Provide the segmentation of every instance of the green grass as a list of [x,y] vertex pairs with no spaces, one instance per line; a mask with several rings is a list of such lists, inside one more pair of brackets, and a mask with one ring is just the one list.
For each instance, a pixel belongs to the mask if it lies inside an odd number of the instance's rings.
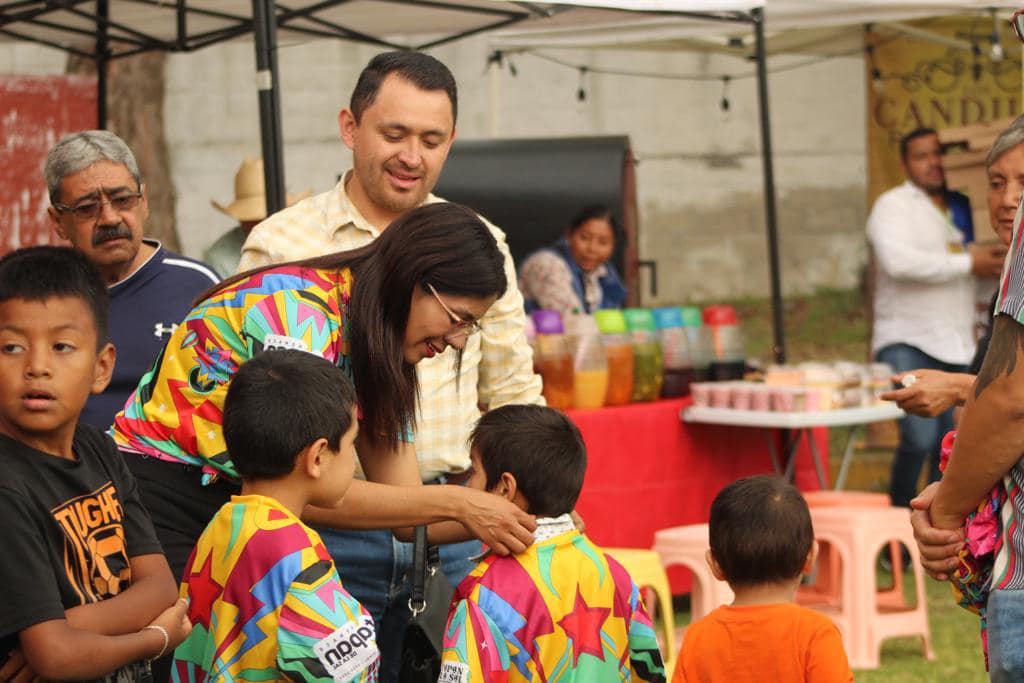
[[[934,661],[922,658],[920,638],[896,638],[883,643],[880,668],[870,671],[855,671],[855,681],[867,683],[953,682],[966,683],[987,681],[981,651],[977,617],[956,605],[948,584],[925,579]],[[820,290],[813,295],[789,298],[784,302],[785,336],[788,362],[841,360],[866,361],[869,353],[864,301],[861,291]],[[767,364],[772,362],[772,339],[770,306],[767,300],[743,299],[728,302],[737,309],[749,356]],[[856,451],[846,488],[881,491],[887,491],[892,450],[861,450]],[[848,433],[847,429],[833,429],[830,438],[830,470],[834,481]],[[689,622],[688,599],[682,598],[676,602],[677,627]],[[907,581],[908,593],[913,590],[913,581]]]

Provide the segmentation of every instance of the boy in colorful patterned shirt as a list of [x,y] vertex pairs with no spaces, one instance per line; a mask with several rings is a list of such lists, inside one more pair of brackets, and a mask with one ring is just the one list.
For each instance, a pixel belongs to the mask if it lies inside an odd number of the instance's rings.
[[191,636],[176,650],[172,674],[173,681],[293,680],[376,682],[379,656],[373,619],[343,587],[333,563],[318,534],[298,519],[306,505],[335,506],[342,501],[354,473],[354,444],[358,429],[355,391],[344,371],[325,359],[299,350],[270,350],[245,363],[234,378],[225,401],[223,428],[226,444],[242,480],[242,493],[223,506],[203,533],[185,569],[180,595],[189,599],[189,614],[195,626]]
[[538,518],[534,544],[518,556],[485,558],[456,589],[444,636],[441,683],[499,683],[542,680],[577,681],[665,681],[665,673],[657,640],[637,587],[623,567],[575,529],[570,516],[582,487],[586,466],[586,450],[578,430],[565,415],[548,407],[510,404],[488,412],[480,419],[471,438],[472,474],[466,485],[505,497]]

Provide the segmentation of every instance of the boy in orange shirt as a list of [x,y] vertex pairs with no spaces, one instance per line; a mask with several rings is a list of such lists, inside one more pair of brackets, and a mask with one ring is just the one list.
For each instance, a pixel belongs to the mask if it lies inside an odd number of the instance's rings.
[[732,604],[719,607],[687,629],[672,683],[735,683],[771,681],[822,683],[850,683],[853,679],[839,631],[828,617],[793,603],[802,576],[812,569],[817,553],[809,511],[799,491],[779,477],[762,475],[741,479],[725,487],[713,501],[710,514],[710,548],[706,558],[716,578],[728,582],[736,597]]

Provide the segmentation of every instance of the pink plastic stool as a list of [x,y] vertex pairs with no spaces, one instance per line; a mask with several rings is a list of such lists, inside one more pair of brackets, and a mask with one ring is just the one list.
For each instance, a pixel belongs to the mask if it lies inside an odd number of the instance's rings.
[[657,552],[664,567],[683,565],[691,571],[693,576],[693,583],[691,591],[691,609],[692,621],[698,620],[720,605],[732,602],[734,595],[726,583],[715,578],[706,562],[705,554],[709,547],[709,533],[707,524],[695,524],[664,529],[656,531],[652,550]]
[[[835,549],[826,542],[822,542],[813,583],[800,585],[797,595],[797,602],[806,606],[823,605],[836,606],[840,603],[839,566],[839,559]],[[819,490],[802,492],[809,507],[891,507],[891,500],[888,494],[858,491]],[[893,583],[891,588],[876,591],[876,598],[881,603],[895,607],[907,607],[903,592],[903,569],[902,556],[898,542],[892,541],[889,545],[889,555],[891,560]]]
[[[811,507],[811,515],[816,538],[831,545],[839,559],[840,602],[837,607],[820,610],[830,616],[840,629],[851,667],[869,669],[878,668],[880,647],[883,640],[897,636],[921,635],[923,639],[923,654],[928,659],[934,659],[930,638],[923,572],[910,521],[909,509],[904,508],[847,506],[843,507]],[[898,542],[906,546],[910,554],[915,580],[916,603],[912,608],[868,598],[876,593],[875,560],[880,549],[891,542]]]

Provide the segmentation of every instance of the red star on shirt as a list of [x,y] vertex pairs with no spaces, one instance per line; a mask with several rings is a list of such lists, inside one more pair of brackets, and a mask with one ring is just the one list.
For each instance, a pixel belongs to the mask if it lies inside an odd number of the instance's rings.
[[572,641],[573,653],[573,667],[577,666],[580,655],[586,653],[605,661],[601,639],[601,628],[611,612],[610,608],[590,608],[585,602],[578,587],[573,611],[563,617],[558,624]]
[[212,577],[212,553],[207,556],[206,560],[198,573],[192,572],[188,575],[189,597],[189,617],[193,624],[202,624],[208,632],[210,628],[210,617],[214,601],[221,595],[223,588]]

